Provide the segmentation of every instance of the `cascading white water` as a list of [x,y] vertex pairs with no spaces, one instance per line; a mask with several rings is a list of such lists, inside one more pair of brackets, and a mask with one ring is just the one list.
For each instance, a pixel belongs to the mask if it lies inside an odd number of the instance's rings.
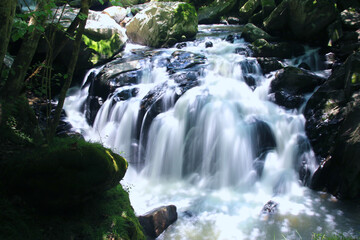
[[[207,59],[205,71],[199,78],[201,84],[188,90],[176,101],[173,94],[181,91],[162,65],[157,68],[157,60],[169,56],[177,49],[173,48],[165,49],[142,66],[144,73],[139,84],[119,88],[106,100],[97,114],[93,127],[87,126],[84,115],[80,111],[81,104],[85,101],[88,89],[85,87],[75,95],[67,98],[65,109],[73,126],[81,131],[86,139],[92,141],[99,141],[125,156],[131,164],[123,182],[130,190],[131,201],[137,213],[141,214],[161,205],[174,204],[178,207],[179,220],[162,235],[160,239],[283,239],[310,239],[313,232],[331,232],[338,230],[354,234],[352,224],[349,220],[334,219],[344,214],[330,197],[314,194],[300,183],[297,165],[300,158],[310,173],[316,168],[312,151],[308,148],[301,148],[300,139],[307,141],[304,129],[305,120],[301,112],[284,110],[268,100],[267,94],[273,75],[264,76],[255,59],[234,53],[236,48],[248,45],[241,39],[237,39],[232,45],[218,36],[212,38],[208,27],[201,27],[203,37],[194,42],[190,42],[182,50],[205,55]],[[165,83],[169,86],[166,91],[162,100],[162,111],[152,120],[146,136],[141,132],[139,140],[136,131],[139,109],[143,98],[153,88]],[[271,199],[279,204],[278,212],[273,215],[261,215],[261,209]],[[137,94],[125,101],[115,101],[117,93],[135,86],[138,90]],[[246,77],[251,77],[257,85],[255,90],[246,84]],[[129,44],[124,56],[131,55],[131,50],[142,47]],[[209,39],[215,45],[211,48],[206,48],[204,43]],[[144,121],[141,130],[145,129]],[[144,119],[148,117],[146,112]]]

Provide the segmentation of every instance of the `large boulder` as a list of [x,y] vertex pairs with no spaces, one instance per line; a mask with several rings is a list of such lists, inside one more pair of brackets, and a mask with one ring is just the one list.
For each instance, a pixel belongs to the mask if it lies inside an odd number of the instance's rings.
[[197,32],[198,22],[197,14],[194,7],[187,3],[175,2],[151,2],[146,8],[138,13],[126,26],[126,32],[129,38],[132,42],[153,47],[171,46],[177,42],[194,38]]
[[311,186],[315,189],[320,190],[324,189],[340,198],[354,198],[360,196],[360,163],[358,160],[360,157],[360,141],[359,137],[360,121],[360,53],[358,52],[349,57],[344,64],[334,69],[333,73],[329,78],[313,95],[309,100],[306,106],[305,111],[306,122],[305,129],[314,151],[320,164],[313,177]]
[[271,96],[271,100],[279,105],[290,109],[295,108],[299,108],[305,101],[304,94],[312,92],[316,87],[322,84],[326,80],[308,71],[300,68],[288,66],[283,69],[279,70],[276,74],[275,79],[271,83],[271,90],[270,88]]
[[287,36],[295,39],[310,40],[318,39],[322,37],[326,36],[326,27],[338,17],[338,12],[335,6],[335,2],[327,0],[319,0],[315,1],[311,0],[284,0],[270,15],[269,17],[264,20],[264,26],[270,33],[280,31],[284,33],[287,29],[290,34]]
[[7,162],[3,163],[0,174],[1,180],[9,193],[20,196],[25,200],[38,207],[55,211],[77,206],[104,193],[105,191],[115,187],[124,176],[127,168],[127,163],[125,159],[98,144],[88,143],[82,140],[72,139],[57,139],[52,145],[39,147],[17,154]]
[[249,23],[244,26],[243,31],[241,36],[247,41],[252,43],[253,42],[259,39],[264,39],[268,41],[273,40],[273,37],[271,36],[266,32],[260,28],[251,23]]
[[276,57],[282,59],[287,59],[298,56],[302,55],[306,52],[303,46],[297,43],[293,42],[289,42],[269,43],[267,40],[263,39],[257,39],[257,40],[253,42],[250,46],[250,47],[253,52],[253,56],[258,57]]
[[141,60],[135,60],[124,61],[121,59],[115,60],[105,65],[105,67],[95,76],[94,74],[90,74],[85,85],[90,84],[89,93],[84,105],[85,115],[88,123],[92,125],[93,124],[97,114],[102,105],[108,97],[108,96],[114,92],[116,88],[120,87],[127,86],[139,83],[139,81],[142,75]]
[[215,0],[209,4],[201,6],[198,10],[198,19],[199,23],[217,23],[219,22],[221,17],[225,15],[229,12],[235,7],[237,2],[236,0],[232,0],[224,1]]
[[308,93],[312,92],[315,88],[323,83],[326,80],[304,69],[288,66],[283,69],[279,70],[276,74],[275,79],[271,83],[271,92],[279,91],[280,90],[284,90],[290,93],[297,94],[301,94]]
[[253,14],[257,8],[261,6],[261,0],[248,0],[246,3],[241,6],[240,7],[239,13],[240,21],[243,23],[247,22],[249,19]]

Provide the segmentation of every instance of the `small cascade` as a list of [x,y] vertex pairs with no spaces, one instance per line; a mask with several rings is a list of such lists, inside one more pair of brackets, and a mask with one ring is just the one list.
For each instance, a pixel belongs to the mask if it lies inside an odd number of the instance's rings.
[[[226,42],[226,34],[238,31],[233,27],[226,28],[219,26],[201,26],[198,39],[183,46],[181,50],[174,48],[154,50],[128,43],[122,58],[97,69],[91,70],[85,78],[82,88],[75,94],[67,98],[65,108],[71,123],[88,141],[98,141],[126,157],[130,164],[128,171],[122,184],[130,186],[131,201],[139,215],[161,205],[175,204],[179,211],[179,219],[173,227],[162,235],[159,239],[271,239],[275,238],[298,239],[299,232],[303,239],[310,239],[312,232],[342,230],[342,223],[334,221],[338,213],[334,208],[321,208],[329,203],[305,187],[316,168],[315,158],[304,131],[305,119],[300,110],[285,110],[269,100],[268,93],[274,74],[264,75],[256,59],[247,55],[248,44],[242,38],[235,38],[234,43]],[[295,66],[305,61],[313,71],[322,69],[315,50],[308,50],[309,55],[290,60],[285,63]],[[261,217],[263,206],[271,200],[278,209],[276,216]],[[99,84],[107,94],[107,98],[102,98],[99,93],[90,94],[90,84]],[[110,87],[101,82],[103,74],[110,75],[109,71],[118,71],[114,77],[109,77]],[[95,115],[93,122],[86,117],[87,111]],[[98,108],[91,108],[89,101],[96,101]],[[209,40],[214,47],[207,47]]]

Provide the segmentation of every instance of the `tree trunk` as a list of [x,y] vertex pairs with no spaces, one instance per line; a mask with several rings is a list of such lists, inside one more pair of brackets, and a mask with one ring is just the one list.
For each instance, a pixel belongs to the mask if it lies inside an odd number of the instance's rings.
[[3,61],[6,53],[7,53],[8,44],[10,39],[13,20],[13,18],[15,14],[16,4],[16,0],[7,0],[0,4],[0,35],[0,86],[2,86],[2,82],[5,80],[3,78],[2,80]]
[[84,18],[81,18],[77,31],[72,54],[68,67],[67,73],[67,77],[63,86],[60,93],[58,102],[57,106],[55,110],[54,117],[51,124],[48,135],[48,141],[52,141],[55,135],[58,124],[60,119],[61,113],[64,103],[67,91],[71,84],[79,53],[83,32],[84,32],[88,14],[89,10],[89,0],[81,0],[81,7],[80,12]]
[[[29,25],[35,26],[32,32],[28,33],[27,37],[24,39],[19,51],[13,64],[9,74],[8,79],[3,90],[3,95],[7,98],[13,98],[18,96],[22,90],[24,86],[24,80],[28,69],[30,65],[36,50],[39,40],[41,36],[41,32],[35,27],[42,26],[46,19],[45,17],[38,19],[35,17],[31,17]],[[36,11],[44,11],[45,1],[39,1]]]

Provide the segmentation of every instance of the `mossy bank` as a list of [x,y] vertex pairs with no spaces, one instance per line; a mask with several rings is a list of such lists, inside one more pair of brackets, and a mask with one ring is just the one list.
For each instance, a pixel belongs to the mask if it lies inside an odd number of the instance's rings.
[[125,159],[98,144],[89,143],[79,139],[65,138],[67,139],[57,139],[50,145],[35,146],[23,145],[23,149],[19,147],[15,151],[7,153],[7,157],[0,162],[1,166],[0,175],[1,182],[0,189],[0,211],[2,212],[0,222],[0,239],[137,239],[144,239],[140,225],[130,204],[128,194],[119,183],[127,170],[127,163]]

